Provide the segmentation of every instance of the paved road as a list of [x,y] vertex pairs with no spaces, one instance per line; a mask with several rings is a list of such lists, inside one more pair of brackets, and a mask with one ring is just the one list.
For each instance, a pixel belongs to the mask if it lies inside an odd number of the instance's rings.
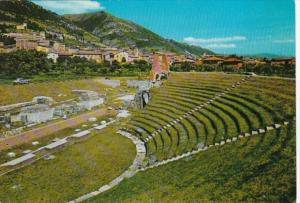
[[54,133],[64,129],[67,128],[76,126],[88,121],[88,118],[93,117],[97,117],[105,115],[107,112],[107,110],[103,108],[104,109],[99,109],[86,113],[82,114],[66,120],[63,120],[52,123],[48,125],[33,129],[22,133],[16,136],[5,139],[0,141],[0,151],[3,150],[11,148],[14,146],[26,143],[37,139]]

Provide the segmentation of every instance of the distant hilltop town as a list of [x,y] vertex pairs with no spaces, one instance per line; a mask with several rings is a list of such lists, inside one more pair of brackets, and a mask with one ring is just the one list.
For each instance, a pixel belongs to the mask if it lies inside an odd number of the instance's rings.
[[[115,61],[122,63],[129,63],[138,60],[143,60],[151,63],[153,55],[153,53],[146,53],[140,52],[137,48],[131,49],[123,49],[111,47],[96,48],[73,46],[68,46],[62,42],[64,39],[75,38],[72,36],[51,31],[44,31],[38,32],[27,29],[27,23],[24,23],[16,26],[16,32],[3,33],[0,40],[0,53],[7,53],[19,50],[34,50],[46,53],[48,58],[53,60],[55,63],[58,57],[72,57],[77,56],[89,60],[93,60],[99,63],[106,61],[110,62]],[[211,54],[207,54],[205,53],[200,56],[188,53],[184,54],[180,54],[169,52],[165,52],[159,51],[159,55],[167,55],[169,63],[175,66],[188,63],[200,66],[202,65],[211,66],[231,66],[238,69],[246,64],[255,66],[269,64],[273,66],[295,65],[295,57],[287,58],[276,58],[272,59],[260,58],[245,57],[232,55],[230,56]],[[9,41],[8,43],[4,43],[4,41]]]

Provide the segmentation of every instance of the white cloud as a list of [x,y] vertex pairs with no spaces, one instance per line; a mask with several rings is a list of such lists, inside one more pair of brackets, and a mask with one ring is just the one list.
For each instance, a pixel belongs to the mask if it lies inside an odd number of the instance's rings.
[[221,43],[217,44],[219,43],[215,43],[213,44],[207,44],[203,45],[203,47],[208,48],[235,48],[236,46],[237,45],[232,43],[228,44]]
[[248,39],[244,36],[228,36],[228,37],[210,38],[199,38],[189,37],[185,37],[183,41],[187,43],[192,45],[196,45],[201,46],[206,48],[223,49],[235,48],[236,46],[236,44],[231,42],[239,41],[243,41]]
[[228,37],[212,38],[202,38],[186,37],[184,38],[184,42],[192,44],[196,44],[213,43],[221,43],[228,42],[239,41],[243,41],[247,39],[245,36],[230,36]]
[[278,40],[274,40],[271,42],[280,44],[287,43],[294,43],[294,39],[282,39]]
[[75,14],[89,12],[94,11],[101,10],[105,9],[102,7],[100,3],[94,0],[63,0],[65,1],[53,0],[42,1],[40,0],[33,0],[33,2],[45,8],[57,13],[62,14]]

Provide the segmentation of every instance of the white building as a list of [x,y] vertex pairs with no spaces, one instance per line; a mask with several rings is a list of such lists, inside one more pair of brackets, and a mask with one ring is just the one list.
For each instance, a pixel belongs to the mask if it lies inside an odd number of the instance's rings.
[[48,53],[47,57],[48,59],[52,59],[55,64],[57,62],[57,58],[60,56],[56,53]]
[[49,107],[48,105],[43,104],[39,104],[37,105],[36,105],[25,107],[22,108],[21,111],[18,116],[20,121],[21,121],[27,124],[30,123],[38,123],[45,122],[52,119],[53,117],[53,113],[54,109]]

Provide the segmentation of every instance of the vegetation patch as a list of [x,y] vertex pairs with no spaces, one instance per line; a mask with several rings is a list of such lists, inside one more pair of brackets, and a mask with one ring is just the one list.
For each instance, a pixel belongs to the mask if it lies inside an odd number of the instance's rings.
[[123,137],[116,133],[116,126],[111,126],[101,131],[93,133],[92,137],[86,140],[64,148],[55,153],[55,159],[51,160],[46,160],[42,159],[34,163],[9,174],[0,177],[0,199],[4,202],[65,202],[75,198],[79,195],[89,192],[107,183],[119,175],[131,165],[135,155],[135,145],[128,139]]
[[86,202],[196,202],[233,202],[294,202],[296,195],[296,180],[295,123],[289,126],[276,131],[261,135],[249,137],[233,143],[218,147],[212,148],[206,151],[185,159],[173,162],[163,166],[138,173],[135,177],[124,181],[119,186],[92,199]]

